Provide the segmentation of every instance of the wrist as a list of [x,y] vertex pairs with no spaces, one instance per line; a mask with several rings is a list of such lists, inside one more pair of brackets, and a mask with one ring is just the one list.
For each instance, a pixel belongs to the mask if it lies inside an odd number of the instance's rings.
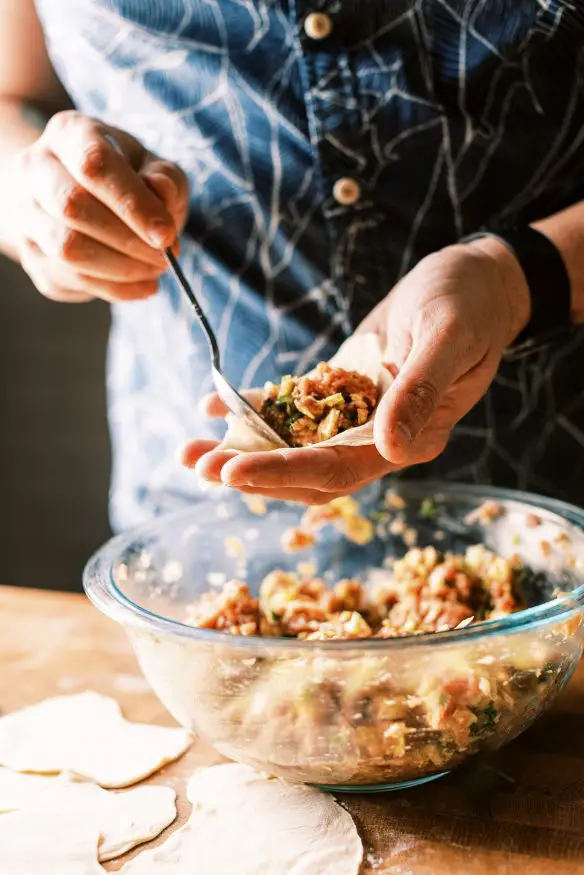
[[496,273],[507,312],[507,324],[504,340],[504,348],[509,347],[528,324],[531,317],[531,295],[525,274],[517,258],[505,244],[493,236],[486,236],[464,244],[479,256],[486,259]]
[[571,318],[574,325],[584,325],[584,271],[582,267],[582,214],[583,204],[579,203],[558,214],[533,224],[534,228],[547,236],[555,246],[562,257],[570,280],[571,292]]

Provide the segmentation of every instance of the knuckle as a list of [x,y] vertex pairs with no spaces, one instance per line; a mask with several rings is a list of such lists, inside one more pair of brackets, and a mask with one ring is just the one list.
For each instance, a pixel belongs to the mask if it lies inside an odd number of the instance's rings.
[[106,176],[109,170],[110,158],[110,148],[107,143],[99,139],[94,139],[84,149],[80,162],[79,170],[82,178],[90,180],[102,179]]
[[22,179],[24,190],[30,191],[34,186],[36,182],[36,175],[37,168],[42,171],[46,162],[50,157],[50,152],[39,140],[20,152],[16,157],[14,165],[14,170]]
[[89,194],[80,186],[74,185],[63,191],[60,197],[59,212],[65,218],[71,220],[80,220],[86,217],[88,210],[88,205],[90,198]]
[[30,171],[37,149],[33,146],[20,151],[15,160],[16,171],[22,173]]
[[280,459],[278,474],[279,485],[285,487],[295,486],[296,478],[286,451],[279,450],[275,450]]
[[184,195],[188,189],[188,180],[186,174],[174,163],[164,161],[162,164],[162,171],[175,185],[179,195]]
[[54,282],[47,279],[40,278],[35,281],[35,286],[42,296],[50,300],[55,301],[63,300],[67,295],[64,290]]
[[56,237],[55,255],[58,260],[69,262],[75,261],[79,254],[79,246],[81,235],[76,231],[70,228],[65,227]]
[[348,462],[346,458],[341,458],[335,447],[329,449],[333,451],[331,459],[325,463],[323,473],[323,483],[322,488],[329,493],[335,491],[344,494],[355,488],[359,481],[358,474]]
[[78,111],[74,110],[64,110],[52,116],[47,123],[44,130],[43,136],[51,140],[56,141],[68,132],[71,124],[79,121],[82,117]]
[[406,390],[406,400],[415,415],[418,419],[425,420],[431,416],[438,406],[439,394],[437,387],[430,380],[424,379],[419,379]]
[[139,196],[133,192],[127,192],[119,199],[119,210],[122,216],[128,217],[133,216],[141,212],[141,205]]
[[461,318],[461,316],[458,312],[449,309],[445,312],[438,312],[434,318],[433,333],[439,337],[441,342],[450,344],[457,349],[461,346],[465,346],[474,339],[475,329],[468,319]]
[[38,291],[42,292],[41,286],[45,286],[45,278],[37,247],[31,240],[25,238],[20,241],[19,254],[21,267],[28,276]]
[[44,133],[48,138],[63,132],[64,127],[68,124],[73,111],[63,111],[53,115],[46,124]]
[[34,256],[33,251],[33,246],[30,240],[26,236],[22,236],[19,242],[19,258],[22,267],[28,274],[31,268]]
[[[472,324],[467,320],[457,326],[457,344],[464,355],[485,346],[485,341],[488,335],[484,329],[484,325]],[[454,340],[455,335],[453,330],[452,335]]]

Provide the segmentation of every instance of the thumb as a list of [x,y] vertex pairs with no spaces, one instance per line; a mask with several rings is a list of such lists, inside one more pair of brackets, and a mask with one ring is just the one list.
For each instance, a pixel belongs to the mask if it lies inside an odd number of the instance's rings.
[[466,369],[455,345],[445,338],[433,336],[422,339],[413,347],[389,389],[381,400],[374,422],[374,435],[377,448],[381,455],[394,464],[407,464],[412,446],[439,406],[444,395]]

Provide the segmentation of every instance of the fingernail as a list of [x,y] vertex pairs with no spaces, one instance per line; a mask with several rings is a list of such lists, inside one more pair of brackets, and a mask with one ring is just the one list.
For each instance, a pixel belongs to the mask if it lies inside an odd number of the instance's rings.
[[149,226],[148,237],[152,244],[158,248],[163,248],[173,242],[173,236],[175,232],[173,226],[163,220],[152,220]]
[[230,472],[221,472],[221,479],[223,484],[231,488],[237,488],[250,486],[252,485],[245,480],[235,474],[236,475],[230,475]]
[[[232,488],[237,488],[251,485],[248,481],[247,477],[238,472],[237,466],[231,465],[229,460],[222,468],[220,476],[223,484]],[[240,454],[236,453],[231,457],[235,459]],[[235,471],[232,469],[235,467]]]
[[404,422],[398,422],[395,429],[396,435],[398,438],[399,443],[405,446],[409,446],[412,442],[413,438],[411,430],[408,424]]

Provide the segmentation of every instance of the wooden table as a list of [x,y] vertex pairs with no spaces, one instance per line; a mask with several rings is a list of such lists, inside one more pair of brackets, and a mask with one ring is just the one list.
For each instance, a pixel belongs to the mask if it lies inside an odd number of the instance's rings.
[[[426,787],[380,796],[345,796],[342,801],[351,811],[363,838],[367,859],[362,875],[545,875],[579,875],[584,872],[584,669],[582,665],[550,714],[543,717],[531,730],[484,766],[472,766]],[[0,586],[0,709],[4,714],[50,696],[92,689],[117,698],[129,719],[166,724],[173,722],[143,680],[123,631],[93,608],[82,596],[13,589]],[[221,761],[219,756],[203,744],[197,742],[183,759],[159,772],[152,781],[173,785],[179,793],[179,819],[158,841],[186,819],[189,809],[184,797],[185,780],[194,767]],[[115,873],[129,856],[104,866]]]

